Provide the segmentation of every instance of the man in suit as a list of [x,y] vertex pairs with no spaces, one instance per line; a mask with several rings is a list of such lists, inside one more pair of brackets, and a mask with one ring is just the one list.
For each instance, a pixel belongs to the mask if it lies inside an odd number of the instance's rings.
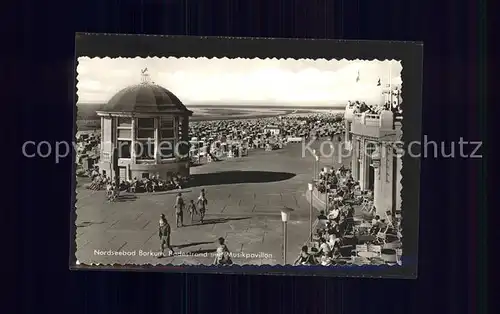
[[172,255],[174,252],[172,248],[170,243],[171,229],[169,224],[164,214],[161,214],[161,216],[159,222],[159,235],[161,246],[161,255],[158,257],[165,257],[164,252],[166,247],[169,249],[169,255]]
[[176,214],[176,225],[179,229],[179,227],[183,227],[183,212],[185,204],[183,199],[182,197],[182,193],[178,193],[175,204]]

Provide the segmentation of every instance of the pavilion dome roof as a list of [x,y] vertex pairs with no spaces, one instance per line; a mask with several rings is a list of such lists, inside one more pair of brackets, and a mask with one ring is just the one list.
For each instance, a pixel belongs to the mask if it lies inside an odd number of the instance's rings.
[[129,86],[116,93],[105,105],[101,111],[106,112],[126,112],[149,113],[161,113],[184,114],[192,115],[192,111],[188,110],[182,102],[172,92],[161,86],[151,83],[142,83],[135,85]]

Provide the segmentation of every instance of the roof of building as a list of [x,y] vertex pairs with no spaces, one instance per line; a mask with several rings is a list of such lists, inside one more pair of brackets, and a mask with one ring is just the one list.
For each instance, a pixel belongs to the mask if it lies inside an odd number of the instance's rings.
[[143,84],[134,85],[124,88],[114,95],[103,108],[101,111],[106,112],[126,112],[149,113],[161,113],[184,114],[192,115],[192,111],[188,110],[174,94],[165,88],[155,84],[149,83],[141,83]]

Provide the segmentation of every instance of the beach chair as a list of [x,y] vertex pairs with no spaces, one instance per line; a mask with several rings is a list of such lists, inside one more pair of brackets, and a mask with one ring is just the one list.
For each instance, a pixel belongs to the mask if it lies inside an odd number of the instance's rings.
[[106,190],[106,196],[107,200],[111,202],[113,198],[113,191],[111,190]]
[[386,244],[385,243],[387,230],[389,229],[389,226],[387,226],[384,231],[379,231],[376,237],[378,242]]
[[362,207],[363,212],[364,211],[368,211],[372,210],[373,204],[373,203],[370,199],[366,198],[364,198],[362,204],[361,203]]
[[401,259],[403,252],[404,251],[400,248],[398,249],[396,249],[396,253],[397,263],[399,264],[401,263]]
[[354,254],[352,254],[357,256],[359,252],[368,252],[368,246],[365,244],[361,244],[363,245],[356,245],[354,250],[353,251]]
[[132,193],[136,193],[136,183],[134,183],[130,185],[128,189],[129,192]]
[[380,245],[369,245],[368,247],[368,251],[371,252],[376,253],[379,258],[381,256],[382,246]]
[[388,215],[386,211],[385,216],[385,218],[387,222],[388,226],[393,227],[394,227],[393,220],[393,218]]

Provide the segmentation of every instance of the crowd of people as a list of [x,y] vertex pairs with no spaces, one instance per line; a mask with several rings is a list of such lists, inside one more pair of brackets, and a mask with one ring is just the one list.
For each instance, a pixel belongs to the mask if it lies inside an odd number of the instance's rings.
[[[295,138],[308,139],[314,137],[331,137],[335,134],[343,132],[344,127],[343,120],[343,114],[325,111],[313,113],[298,113],[279,116],[255,119],[217,120],[203,121],[194,121],[189,124],[189,137],[199,143],[200,147],[193,147],[191,153],[191,160],[192,164],[204,163],[208,161],[215,161],[222,160],[228,157],[242,157],[247,155],[250,150],[260,149],[265,150],[272,150],[279,149],[287,145],[289,138]],[[78,166],[77,175],[82,176],[89,176],[93,166],[99,161],[100,132],[79,134],[77,138],[77,162]],[[148,191],[148,187],[155,189],[169,189],[174,183],[156,181],[151,179],[152,183],[142,184],[143,180],[138,180],[137,190]],[[279,129],[277,134],[271,133],[267,128],[272,125]],[[101,188],[102,182],[95,182],[92,186]],[[90,158],[92,162],[85,162],[86,158]],[[120,185],[127,185],[126,181]],[[193,146],[199,145],[192,143]]]
[[379,216],[373,204],[373,193],[369,191],[361,191],[359,184],[352,177],[350,170],[343,166],[336,170],[332,168],[321,170],[315,183],[315,190],[322,195],[326,195],[328,200],[325,204],[325,210],[321,211],[318,217],[316,225],[308,245],[304,245],[298,257],[294,263],[298,265],[321,265],[325,266],[349,264],[370,264],[397,263],[402,249],[402,220],[401,213],[397,212],[393,215],[392,211],[387,211],[383,217]]
[[[255,119],[225,120],[209,121],[196,121],[189,124],[189,136],[193,139],[203,142],[213,159],[221,158],[231,152],[231,156],[239,156],[244,155],[245,150],[258,149],[272,150],[280,148],[287,144],[289,138],[300,138],[305,139],[313,137],[330,137],[337,133],[342,132],[344,127],[343,120],[343,114],[339,114],[327,112],[317,112],[319,113],[296,114],[292,114],[275,117]],[[268,128],[271,125],[277,128],[279,132],[275,134],[271,133]]]
[[130,180],[120,180],[118,182],[109,176],[106,176],[100,173],[98,167],[94,166],[93,170],[88,170],[87,176],[91,178],[91,182],[86,187],[92,190],[107,190],[107,197],[108,201],[115,201],[118,197],[120,192],[125,191],[131,193],[149,193],[182,189],[188,184],[189,178],[174,173],[164,180],[156,176],[152,176],[140,179],[134,178]]
[[378,114],[385,110],[392,111],[395,117],[401,116],[402,114],[401,102],[396,102],[393,106],[388,102],[386,102],[382,105],[368,105],[364,102],[360,101],[355,101],[353,102],[349,102],[348,105],[349,107],[354,108],[355,113]]
[[98,161],[100,153],[100,132],[79,132],[76,136],[76,144],[75,146],[76,152],[77,176],[85,176],[92,168],[94,164]]

